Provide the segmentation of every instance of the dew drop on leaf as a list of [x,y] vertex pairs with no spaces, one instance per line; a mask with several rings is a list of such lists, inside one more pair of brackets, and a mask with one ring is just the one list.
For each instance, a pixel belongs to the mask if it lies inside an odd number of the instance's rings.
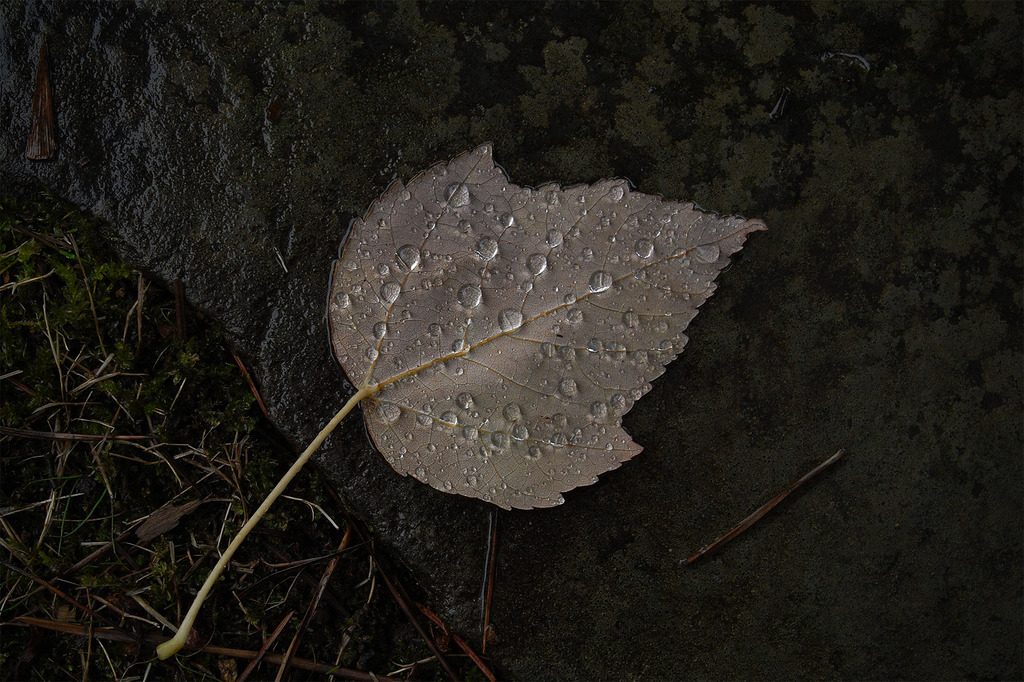
[[606,272],[602,270],[598,270],[592,274],[589,280],[589,287],[591,292],[596,293],[604,292],[610,288],[612,284],[612,277]]

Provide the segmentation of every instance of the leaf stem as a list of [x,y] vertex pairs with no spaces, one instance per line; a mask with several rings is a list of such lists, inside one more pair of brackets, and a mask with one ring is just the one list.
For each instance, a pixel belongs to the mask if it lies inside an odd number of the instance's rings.
[[179,651],[184,645],[202,605],[215,583],[223,572],[235,552],[252,529],[261,519],[306,463],[310,457],[351,410],[363,399],[377,392],[377,385],[363,385],[325,426],[301,454],[254,513],[244,525],[226,549],[200,589],[174,637],[157,646],[157,655],[162,660],[166,659]]

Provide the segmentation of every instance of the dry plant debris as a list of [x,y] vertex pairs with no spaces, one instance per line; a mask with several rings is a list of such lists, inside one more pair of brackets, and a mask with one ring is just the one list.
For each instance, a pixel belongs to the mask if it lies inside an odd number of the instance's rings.
[[[287,661],[287,678],[371,679],[433,657],[387,592],[374,589],[381,571],[363,536],[356,543],[332,493],[315,475],[298,479],[290,501],[268,515],[262,532],[235,560],[191,643],[203,649],[168,663],[153,660],[151,646],[166,639],[174,627],[159,614],[178,614],[223,547],[279,476],[277,463],[283,459],[260,419],[251,388],[217,331],[190,313],[187,342],[176,332],[185,322],[172,294],[112,258],[94,239],[97,225],[49,196],[22,202],[0,198],[0,660],[2,679],[152,679],[173,676],[178,665],[188,678],[229,679],[249,661],[263,654],[252,678],[271,676]],[[282,636],[263,652],[256,651],[279,625]],[[430,676],[440,669],[435,661],[416,669]]]

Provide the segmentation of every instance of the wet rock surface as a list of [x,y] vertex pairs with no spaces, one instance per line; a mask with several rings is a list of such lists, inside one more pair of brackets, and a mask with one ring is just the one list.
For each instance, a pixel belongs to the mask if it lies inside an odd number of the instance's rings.
[[[516,183],[577,182],[624,175],[643,191],[766,219],[770,232],[754,235],[690,329],[687,349],[624,421],[644,453],[552,510],[503,513],[493,623],[502,642],[488,648],[504,675],[517,678],[684,677],[1021,677],[1021,7],[1015,4],[702,6],[430,4],[285,5],[254,8],[247,3],[38,4],[2,0],[0,15],[0,119],[3,125],[0,189],[14,193],[42,184],[103,218],[123,257],[166,282],[181,279],[191,303],[222,321],[253,370],[275,423],[299,446],[308,441],[351,392],[328,344],[324,314],[330,269],[348,225],[390,184],[488,139]],[[330,438],[320,460],[357,512],[421,582],[436,609],[471,640],[476,633],[489,507],[401,478],[371,448],[358,418],[351,418]],[[850,451],[845,460],[713,559],[686,569],[681,560],[840,446]],[[25,160],[35,59],[42,30],[47,32],[60,153],[51,163]]]

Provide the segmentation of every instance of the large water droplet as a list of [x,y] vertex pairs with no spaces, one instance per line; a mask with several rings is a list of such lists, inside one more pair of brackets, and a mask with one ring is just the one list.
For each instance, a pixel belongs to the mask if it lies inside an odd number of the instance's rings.
[[394,423],[400,418],[402,411],[400,407],[393,403],[381,401],[379,404],[379,411],[384,420],[390,424]]
[[643,259],[649,258],[653,254],[654,248],[653,243],[646,239],[638,239],[634,246],[635,252],[637,256]]
[[616,202],[621,201],[625,195],[625,191],[623,185],[617,185],[611,189],[608,195],[611,201]]
[[342,291],[334,295],[331,302],[332,309],[337,310],[347,308],[351,303],[349,295]]
[[503,227],[508,228],[514,225],[514,217],[508,213],[503,213],[499,218],[499,222]]
[[388,328],[386,322],[379,322],[374,325],[373,330],[373,334],[376,339],[382,339],[387,333]]
[[590,414],[595,420],[602,421],[607,418],[608,409],[606,404],[601,401],[596,401],[590,404]]
[[455,401],[458,406],[462,409],[467,410],[473,406],[473,398],[471,394],[467,392],[460,392],[456,397]]
[[439,416],[440,421],[452,426],[457,425],[458,423],[458,417],[454,412],[450,411],[446,411]]
[[716,244],[706,244],[697,246],[694,250],[694,255],[699,259],[705,262],[710,263],[716,262],[720,256],[720,247]]
[[510,422],[518,422],[522,417],[522,411],[520,406],[515,403],[509,403],[504,407],[503,412],[504,418]]
[[529,432],[526,426],[522,424],[516,424],[511,428],[510,433],[512,438],[518,441],[522,441],[529,437]]
[[400,247],[397,253],[399,260],[408,271],[412,271],[419,265],[421,257],[419,249],[412,245],[407,244]]
[[483,261],[488,261],[496,256],[498,249],[498,244],[496,240],[490,237],[483,237],[476,243],[476,253]]
[[527,269],[535,276],[542,274],[547,268],[547,258],[542,254],[536,253],[529,256],[527,260]]
[[415,477],[422,482],[425,482],[427,478],[427,471],[425,467],[421,465],[422,466],[417,466],[414,472]]
[[559,384],[559,391],[563,396],[571,398],[577,394],[577,385],[574,379],[570,378],[564,378]]
[[445,193],[445,198],[452,207],[461,207],[469,204],[471,197],[469,189],[467,185],[463,183],[453,183],[446,188]]
[[467,308],[475,308],[481,303],[482,297],[482,292],[479,286],[471,284],[467,284],[460,289],[457,295],[458,302],[463,306]]
[[492,444],[499,449],[507,449],[510,444],[509,434],[498,431],[493,433],[491,437]]
[[546,237],[546,241],[548,245],[552,248],[558,247],[562,244],[563,240],[563,234],[557,230],[552,229],[547,232]]
[[385,303],[390,304],[394,302],[398,297],[401,290],[400,285],[394,282],[387,282],[381,287],[380,294]]
[[518,310],[512,309],[504,309],[499,313],[498,322],[500,329],[504,332],[508,332],[517,329],[522,323],[522,315]]
[[467,426],[462,428],[462,433],[463,437],[467,440],[474,441],[478,438],[479,432],[475,427]]
[[610,288],[612,284],[612,277],[606,271],[598,270],[592,274],[589,280],[589,287],[592,293],[597,293],[604,292]]
[[529,447],[525,458],[531,461],[536,461],[540,459],[542,455],[542,450],[540,446],[536,445],[533,445]]

